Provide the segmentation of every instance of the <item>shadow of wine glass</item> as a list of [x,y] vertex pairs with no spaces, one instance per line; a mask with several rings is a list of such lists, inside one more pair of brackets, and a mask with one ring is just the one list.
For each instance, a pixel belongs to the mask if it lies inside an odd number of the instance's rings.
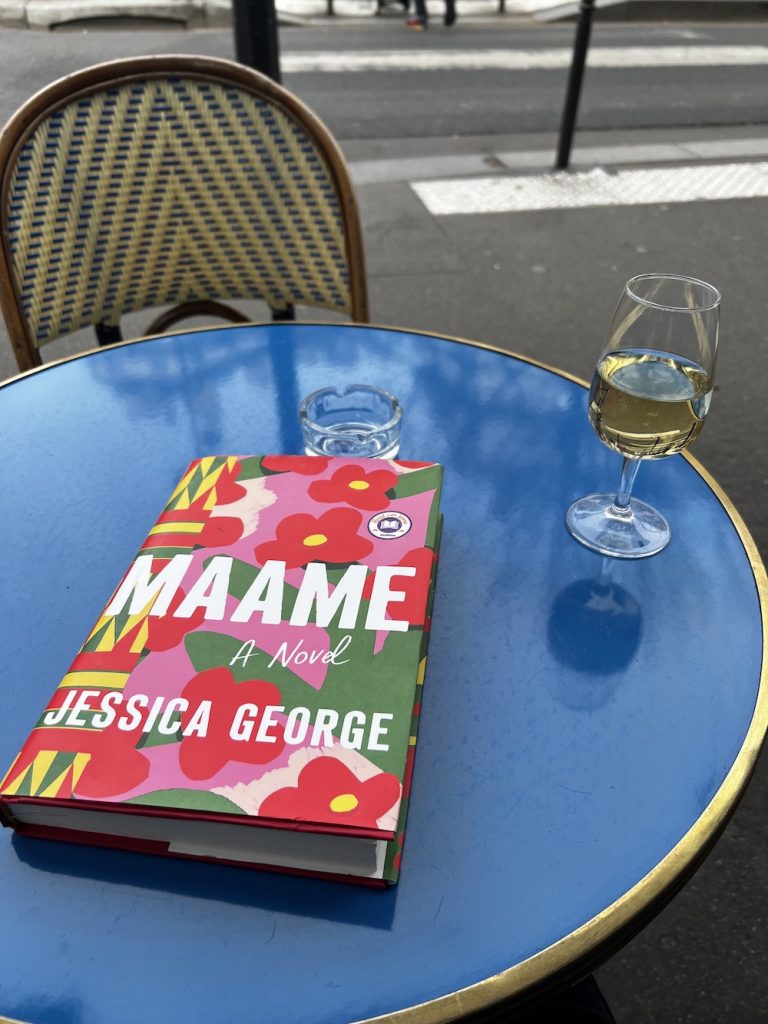
[[556,661],[572,671],[552,674],[552,694],[558,702],[574,710],[591,711],[604,705],[622,682],[625,670],[631,662],[639,646],[643,627],[643,617],[639,603],[631,593],[609,577],[610,567],[605,558],[600,576],[575,581],[558,592],[552,603],[547,624],[547,644]]

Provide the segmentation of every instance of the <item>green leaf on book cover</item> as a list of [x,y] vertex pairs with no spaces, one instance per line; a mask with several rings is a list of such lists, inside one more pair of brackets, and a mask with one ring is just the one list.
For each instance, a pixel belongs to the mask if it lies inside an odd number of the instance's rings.
[[411,724],[411,704],[414,687],[414,675],[418,667],[423,631],[389,632],[379,653],[374,654],[376,632],[359,627],[351,631],[329,626],[328,631],[331,649],[336,649],[346,636],[353,637],[338,659],[346,664],[329,665],[326,680],[320,692],[323,707],[361,710],[369,723],[374,713],[391,714],[393,719],[388,720],[387,750],[360,749],[362,754],[384,771],[397,771],[410,734]]
[[173,788],[151,792],[128,799],[125,803],[133,804],[170,807],[230,814],[245,815],[245,811],[236,804],[224,797],[208,791],[182,788]]
[[442,514],[439,507],[440,503],[437,492],[433,497],[428,518],[427,531],[426,535],[428,544],[435,550],[439,550],[440,537],[442,530]]
[[271,474],[264,470],[261,463],[261,457],[255,456],[253,457],[247,457],[239,460],[241,468],[236,478],[237,482],[263,477]]
[[395,499],[401,499],[424,493],[438,488],[441,477],[440,467],[430,467],[405,473],[398,476],[397,483],[387,493]]
[[176,731],[171,734],[160,732],[159,727],[159,720],[155,722],[150,731],[146,733],[142,733],[140,738],[136,744],[137,749],[148,747],[152,747],[180,742],[181,738],[181,713],[176,713],[170,717],[169,725],[173,725]]

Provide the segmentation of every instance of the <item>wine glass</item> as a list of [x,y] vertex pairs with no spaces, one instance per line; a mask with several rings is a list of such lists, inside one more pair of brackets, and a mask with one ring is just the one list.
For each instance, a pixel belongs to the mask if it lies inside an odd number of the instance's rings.
[[626,558],[643,558],[661,551],[670,539],[670,527],[662,515],[649,505],[630,496],[641,461],[662,458],[684,450],[700,433],[710,405],[718,339],[720,295],[714,286],[687,276],[647,274],[631,278],[625,287],[600,354],[589,393],[588,419],[601,441],[625,458],[617,494],[594,494],[579,499],[568,508],[565,521],[572,535],[584,545],[605,555]]

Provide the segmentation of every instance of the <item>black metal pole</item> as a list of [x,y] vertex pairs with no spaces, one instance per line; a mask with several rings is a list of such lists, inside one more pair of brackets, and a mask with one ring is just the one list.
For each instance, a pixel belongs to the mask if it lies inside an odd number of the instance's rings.
[[274,0],[234,0],[232,5],[236,57],[237,61],[264,73],[276,81],[281,82],[277,25],[277,19]]
[[595,0],[581,0],[571,66],[562,118],[556,165],[556,169],[563,170],[568,167],[584,71],[590,38],[593,12]]

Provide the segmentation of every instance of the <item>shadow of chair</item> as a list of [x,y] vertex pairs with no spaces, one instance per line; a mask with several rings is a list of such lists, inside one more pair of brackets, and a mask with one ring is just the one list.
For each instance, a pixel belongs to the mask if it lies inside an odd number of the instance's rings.
[[0,137],[0,303],[20,371],[40,365],[40,345],[91,324],[101,345],[121,340],[120,319],[125,313],[174,306],[148,325],[145,335],[161,333],[190,315],[247,323],[248,318],[224,302],[251,299],[266,301],[274,319],[293,319],[295,306],[321,307],[366,323],[368,308],[361,225],[349,172],[338,145],[320,120],[290,92],[251,68],[221,59],[171,55],[114,61],[87,68],[51,84],[26,102],[11,118]]

